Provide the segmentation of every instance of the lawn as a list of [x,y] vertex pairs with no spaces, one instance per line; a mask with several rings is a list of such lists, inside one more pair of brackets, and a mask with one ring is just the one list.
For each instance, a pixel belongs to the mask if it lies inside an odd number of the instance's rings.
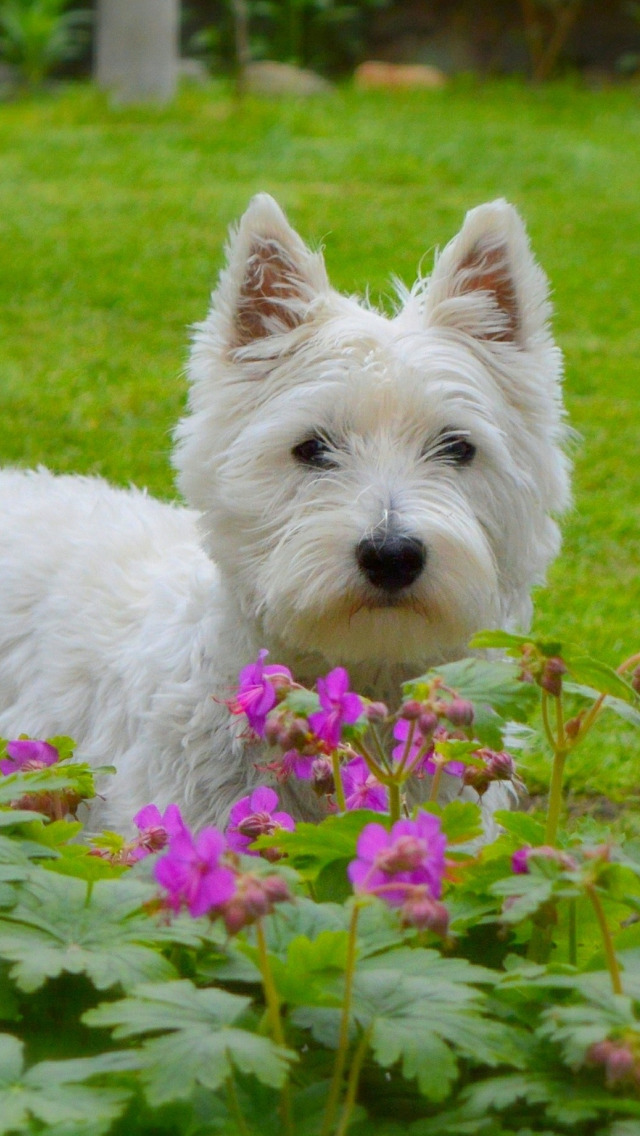
[[[314,102],[235,102],[224,87],[184,91],[170,110],[113,110],[87,86],[0,107],[0,407],[0,460],[103,475],[118,483],[144,485],[163,497],[174,494],[169,463],[170,431],[184,403],[187,327],[204,315],[218,268],[226,229],[258,189],[274,193],[305,238],[325,244],[330,276],[339,289],[369,293],[384,303],[394,274],[410,283],[422,258],[456,232],[466,208],[501,195],[519,206],[554,289],[556,333],[566,356],[566,401],[577,440],[575,508],[566,521],[564,550],[537,602],[536,629],[578,642],[613,664],[640,647],[640,383],[637,360],[640,349],[640,89],[591,92],[568,85],[531,89],[511,83],[476,84],[468,80],[443,91],[381,95],[341,89]],[[622,730],[596,738],[570,773],[575,788],[629,799],[640,783],[629,735]]]

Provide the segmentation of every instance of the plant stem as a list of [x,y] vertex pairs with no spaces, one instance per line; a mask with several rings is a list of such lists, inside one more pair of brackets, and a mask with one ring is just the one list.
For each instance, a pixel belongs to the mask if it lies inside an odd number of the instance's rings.
[[416,730],[416,721],[412,720],[409,725],[409,728],[405,744],[398,766],[398,773],[404,772],[405,767],[410,755]]
[[346,805],[344,792],[344,788],[341,777],[339,755],[337,750],[333,750],[331,756],[337,804],[340,812],[346,811]]
[[443,765],[439,762],[436,762],[436,768],[434,772],[429,795],[428,802],[433,802],[437,801],[438,791],[443,769]]
[[568,919],[569,925],[568,929],[569,933],[569,960],[572,966],[577,966],[577,902],[575,898],[569,901]]
[[554,735],[549,716],[549,695],[544,690],[541,705],[545,731],[554,754],[552,774],[549,795],[548,812],[545,833],[545,843],[555,847],[559,822],[563,801],[563,775],[566,758],[569,749],[564,728],[564,714],[561,696],[555,697],[556,723],[556,734]]
[[359,907],[356,901],[353,906],[350,922],[345,977],[345,986],[338,1047],[334,1067],[323,1123],[320,1136],[330,1136],[339,1100],[349,1041],[349,1031],[352,991],[356,957],[357,938],[356,936]]
[[614,994],[622,994],[623,992],[618,962],[610,932],[600,898],[593,884],[586,884],[586,892],[592,904],[598,920],[599,925]]
[[250,1130],[243,1115],[241,1110],[233,1075],[230,1075],[225,1081],[229,1111],[233,1117],[240,1136],[251,1136]]
[[550,789],[548,811],[545,832],[545,844],[555,847],[559,822],[563,801],[562,793],[563,781],[563,774],[567,751],[555,750],[554,759]]
[[548,704],[549,700],[549,696],[546,691],[542,692],[541,708],[544,730],[551,749],[555,751],[556,747],[556,739],[551,726],[549,715],[549,708]]
[[356,1100],[360,1074],[370,1040],[371,1026],[362,1035],[352,1059],[344,1105],[339,1125],[336,1131],[336,1136],[346,1136]]
[[391,821],[394,824],[400,817],[401,807],[400,788],[398,784],[394,782],[390,782],[388,786],[389,792],[389,806]]
[[[271,1026],[272,1037],[278,1045],[285,1046],[286,1042],[280,1011],[280,1002],[269,962],[266,941],[262,922],[259,918],[256,922],[256,933],[261,975],[266,1004]],[[288,1083],[283,1087],[281,1106],[284,1133],[288,1136],[293,1136],[293,1127],[290,1088]]]

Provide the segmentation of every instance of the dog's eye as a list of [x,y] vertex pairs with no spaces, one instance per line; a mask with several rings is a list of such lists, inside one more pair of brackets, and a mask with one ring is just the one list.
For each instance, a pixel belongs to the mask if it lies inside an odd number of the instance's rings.
[[301,464],[313,468],[327,469],[335,466],[335,462],[331,456],[332,451],[328,442],[320,436],[312,436],[293,447],[292,452],[293,457]]
[[437,460],[457,465],[468,465],[476,455],[476,448],[464,434],[445,433],[439,442],[435,456]]

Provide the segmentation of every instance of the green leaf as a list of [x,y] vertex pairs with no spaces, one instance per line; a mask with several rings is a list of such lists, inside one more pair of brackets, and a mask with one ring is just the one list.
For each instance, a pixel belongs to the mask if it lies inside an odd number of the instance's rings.
[[164,1035],[146,1039],[137,1051],[141,1076],[150,1105],[157,1106],[172,1100],[189,1098],[198,1084],[214,1091],[236,1070],[255,1077],[264,1085],[280,1087],[286,1079],[290,1063],[297,1059],[294,1053],[262,1036],[238,1027],[236,1022],[245,1015],[250,1003],[250,999],[215,988],[198,989],[188,980],[167,983],[139,985],[130,997],[113,1003],[105,1003],[85,1013],[82,1020],[95,1027],[113,1026],[115,1038],[138,1036],[162,1030]]
[[[322,931],[313,941],[305,936],[298,936],[289,943],[286,959],[269,958],[275,984],[282,1001],[290,1005],[339,1005],[341,1000],[336,991],[335,979],[345,971],[349,936],[346,930],[336,931]],[[257,951],[247,946],[246,951],[251,953],[257,966]]]
[[273,843],[286,852],[292,865],[297,868],[306,879],[315,879],[326,866],[338,861],[345,863],[355,858],[358,838],[365,825],[372,822],[385,823],[386,818],[379,813],[368,810],[354,810],[340,815],[328,817],[318,824],[300,823],[293,832],[280,831],[275,837],[260,837],[260,846],[268,846]]
[[612,668],[603,663],[585,656],[579,657],[570,656],[565,661],[570,675],[577,682],[592,688],[601,694],[610,695],[636,708],[640,707],[640,698],[627,681]]
[[501,920],[506,923],[515,924],[534,914],[554,896],[554,876],[548,876],[537,870],[540,862],[532,862],[530,873],[500,879],[491,885],[491,893],[511,901],[502,911]]
[[140,981],[174,977],[174,968],[151,944],[162,944],[170,938],[180,941],[181,931],[174,925],[170,930],[148,916],[141,908],[142,903],[153,895],[153,889],[132,880],[105,880],[96,882],[89,896],[86,884],[73,878],[37,871],[31,878],[19,904],[9,913],[0,918],[0,957],[12,962],[11,976],[23,991],[37,990],[46,980],[64,972],[85,973],[100,990],[119,983],[128,988]]
[[513,634],[502,630],[484,630],[475,635],[468,645],[472,649],[494,649],[505,650],[510,656],[520,657],[522,647],[528,645],[535,648],[546,658],[560,656],[564,657],[565,648],[561,642],[556,640],[548,641],[535,638],[531,636]]
[[10,807],[0,806],[0,828],[10,828],[25,824],[27,822],[39,820],[42,814],[31,810],[15,809]]
[[66,1124],[91,1125],[91,1131],[97,1135],[107,1131],[113,1122],[122,1112],[130,1095],[127,1090],[97,1087],[79,1083],[97,1072],[132,1067],[130,1055],[110,1054],[81,1061],[42,1062],[25,1071],[23,1063],[22,1043],[11,1035],[1,1034],[0,1039],[0,1134],[20,1132],[33,1132],[32,1121],[40,1122],[48,1131],[51,1126]]
[[443,806],[435,802],[429,802],[419,807],[415,812],[426,811],[441,817],[441,829],[446,836],[449,845],[468,842],[482,834],[482,823],[480,806],[473,802],[455,800]]
[[457,1074],[457,1054],[488,1064],[513,1063],[519,1060],[516,1031],[483,1016],[484,996],[464,979],[466,974],[473,976],[474,967],[467,972],[461,960],[448,960],[431,951],[406,952],[371,961],[357,970],[353,988],[353,1017],[360,1027],[371,1031],[371,1048],[376,1061],[386,1069],[400,1061],[403,1076],[408,1079],[415,1078],[421,1092],[434,1102],[445,1099]]
[[467,658],[438,667],[417,679],[403,685],[404,697],[420,697],[420,688],[429,683],[438,674],[460,697],[471,702],[474,708],[473,732],[476,738],[483,744],[495,749],[501,749],[506,720],[525,721],[539,697],[537,687],[520,681],[518,664],[507,661],[493,661],[480,658]]
[[[611,711],[619,717],[635,726],[640,728],[640,710],[629,703],[618,698],[608,695],[601,709]],[[566,692],[580,695],[594,702],[600,697],[600,692],[591,687],[576,683],[564,681],[563,686]]]
[[536,847],[544,844],[545,832],[545,825],[530,815],[520,812],[510,812],[503,809],[495,813],[495,819],[507,833],[517,838],[519,843]]

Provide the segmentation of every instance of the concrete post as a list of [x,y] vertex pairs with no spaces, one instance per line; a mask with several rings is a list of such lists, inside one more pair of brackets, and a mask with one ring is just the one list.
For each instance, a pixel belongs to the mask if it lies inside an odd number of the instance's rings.
[[167,102],[174,96],[178,74],[179,46],[179,0],[98,0],[97,9],[94,78],[99,88],[111,91],[116,101],[124,104],[147,101]]

